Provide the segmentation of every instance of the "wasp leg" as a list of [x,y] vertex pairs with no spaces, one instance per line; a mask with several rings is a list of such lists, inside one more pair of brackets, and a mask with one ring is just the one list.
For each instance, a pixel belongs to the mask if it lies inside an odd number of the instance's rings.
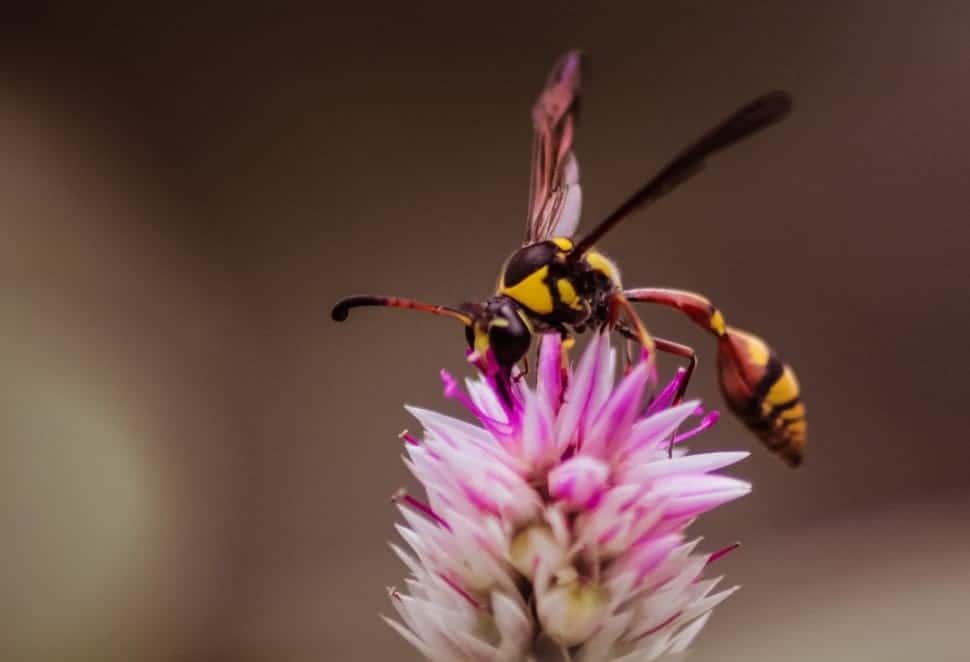
[[515,383],[519,382],[526,377],[529,373],[529,364],[528,357],[524,356],[521,361],[522,366],[517,374],[515,374],[512,378]]
[[634,346],[637,342],[635,338],[625,338],[624,343],[625,374],[628,374],[633,368],[635,360],[633,352]]
[[[671,341],[654,335],[653,340],[657,350],[665,352],[688,359],[688,363],[685,369],[684,377],[674,396],[673,403],[678,404],[682,401],[691,378],[698,364],[696,351],[689,346]],[[639,339],[636,333],[632,331],[629,327],[619,321],[615,326],[616,330],[629,342],[639,343]]]
[[[688,359],[688,363],[681,381],[673,398],[673,405],[679,404],[683,399],[689,383],[698,363],[696,352],[692,347],[655,336],[653,338],[657,350],[665,352]],[[629,341],[637,341],[637,336],[624,324],[618,323],[616,329]],[[672,457],[672,448],[674,439],[678,433],[675,429],[671,436],[668,446],[668,457]]]
[[[673,400],[674,405],[681,403],[692,375],[698,363],[696,353],[694,349],[688,346],[661,338],[655,337],[654,339],[658,350],[667,352],[688,359],[688,364],[680,384],[679,384]],[[679,430],[679,426],[672,432],[668,447],[668,458],[672,458],[673,444]]]
[[624,350],[624,357],[625,369],[624,374],[628,374],[632,370],[635,359],[633,352],[633,347],[640,342],[636,334],[625,324],[620,321],[614,322],[614,329],[623,336]]
[[636,340],[647,354],[647,358],[654,366],[651,371],[655,369],[655,344],[653,339],[623,292],[614,292],[609,298],[609,318],[606,325],[611,328],[617,328],[621,313],[625,314],[631,326],[626,329],[634,334]]
[[683,399],[690,380],[696,368],[698,361],[695,350],[689,346],[678,343],[657,337],[654,338],[658,351],[663,351],[689,360],[682,380],[676,391],[673,401],[674,404],[679,404]]

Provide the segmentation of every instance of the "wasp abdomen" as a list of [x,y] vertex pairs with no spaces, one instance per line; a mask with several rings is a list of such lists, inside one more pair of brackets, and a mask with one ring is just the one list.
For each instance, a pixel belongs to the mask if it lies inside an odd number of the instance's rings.
[[794,373],[763,340],[755,336],[729,327],[721,338],[718,360],[721,388],[729,407],[760,439],[768,448],[779,455],[792,467],[800,464],[807,434],[806,411],[800,396],[800,389]]

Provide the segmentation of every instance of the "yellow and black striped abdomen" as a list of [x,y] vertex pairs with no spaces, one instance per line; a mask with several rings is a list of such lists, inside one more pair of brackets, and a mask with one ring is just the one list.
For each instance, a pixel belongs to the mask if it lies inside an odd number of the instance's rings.
[[722,392],[730,408],[761,440],[769,449],[778,454],[792,466],[800,465],[807,436],[806,409],[801,400],[799,385],[794,373],[763,340],[753,335],[729,327],[720,340],[718,363]]

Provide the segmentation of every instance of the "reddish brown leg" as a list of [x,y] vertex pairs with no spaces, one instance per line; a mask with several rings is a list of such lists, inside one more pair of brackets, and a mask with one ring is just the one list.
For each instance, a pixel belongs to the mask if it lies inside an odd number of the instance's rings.
[[[622,325],[633,335],[633,339],[640,344],[647,352],[648,360],[654,362],[655,345],[652,337],[624,294],[616,291],[610,298],[611,314],[610,325],[615,328]],[[619,318],[621,312],[625,314],[631,326],[624,325]]]
[[529,373],[529,364],[528,357],[524,356],[521,361],[522,366],[519,373],[518,373],[513,377],[513,381],[517,383],[526,377]]
[[[679,404],[682,400],[691,377],[696,367],[697,363],[696,352],[691,347],[656,337],[654,339],[658,350],[674,354],[688,359],[688,364],[682,381],[678,388],[672,404]],[[672,432],[668,447],[668,458],[672,458],[673,443],[679,430],[679,427]]]
[[630,338],[625,338],[624,343],[625,370],[625,374],[630,372],[633,368],[635,360],[633,348],[637,341]]
[[674,404],[678,404],[682,401],[690,379],[698,363],[695,350],[691,347],[661,338],[654,337],[657,349],[678,356],[688,359],[688,364],[685,371],[685,375],[675,395]]
[[[656,350],[665,352],[688,359],[688,364],[685,370],[684,378],[678,387],[673,400],[673,404],[678,404],[682,401],[688,385],[698,363],[695,350],[689,346],[653,336],[653,340]],[[623,323],[617,323],[616,328],[627,340],[638,341],[637,335]],[[672,446],[678,430],[673,430],[668,447],[668,457],[672,457]]]
[[[698,363],[695,350],[688,346],[658,337],[652,337],[656,349],[688,359],[688,364],[685,370],[685,376],[675,395],[674,401],[675,405],[682,401],[691,377]],[[615,326],[616,330],[628,340],[639,343],[639,337],[625,323],[619,322]]]

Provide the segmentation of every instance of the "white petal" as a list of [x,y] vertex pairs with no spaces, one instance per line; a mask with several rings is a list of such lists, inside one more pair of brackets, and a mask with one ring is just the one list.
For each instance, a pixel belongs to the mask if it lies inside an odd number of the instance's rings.
[[621,573],[617,573],[610,577],[605,583],[609,592],[610,600],[610,611],[613,612],[624,602],[630,597],[630,592],[636,581],[637,573],[631,570]]
[[544,334],[540,342],[540,351],[537,382],[537,393],[547,404],[551,412],[557,412],[561,403],[562,377],[562,346],[561,339],[558,333]]
[[750,486],[740,486],[735,488],[731,488],[700,494],[678,497],[670,503],[668,514],[672,517],[683,515],[695,516],[733,500],[747,495],[750,491]]
[[406,552],[398,544],[391,542],[389,545],[393,551],[403,562],[414,576],[418,576],[422,571],[422,570],[416,559]]
[[635,424],[632,429],[628,446],[630,453],[626,460],[635,465],[647,458],[659,447],[661,443],[666,441],[679,425],[698,409],[699,400],[692,400],[652,415]]
[[455,630],[448,633],[450,637],[463,652],[462,660],[474,660],[491,661],[497,659],[498,650],[494,646],[473,635],[469,631],[461,630]]
[[627,629],[633,616],[632,612],[623,612],[610,617],[604,624],[581,648],[576,658],[576,662],[600,662],[606,659],[613,645]]
[[636,608],[636,620],[628,636],[635,640],[654,630],[671,632],[675,629],[672,625],[677,621],[673,618],[687,606],[688,596],[680,590],[665,590],[656,591],[639,601]]
[[736,586],[696,601],[685,611],[683,617],[685,621],[690,620],[711,611],[715,607],[736,592],[740,587]]
[[579,362],[578,368],[573,376],[566,394],[566,401],[561,409],[557,423],[557,447],[565,448],[574,437],[578,426],[588,406],[592,391],[601,370],[601,363],[606,360],[605,350],[607,346],[606,334],[596,334],[590,342]]
[[749,456],[748,452],[741,451],[739,452],[713,452],[690,455],[664,461],[649,462],[635,467],[625,474],[624,479],[633,481],[643,482],[670,475],[692,473],[706,473],[720,469],[740,461]]
[[565,515],[559,507],[551,506],[546,509],[544,513],[544,518],[551,528],[558,543],[567,549],[570,545],[570,537],[569,524],[566,519]]
[[438,655],[422,641],[409,630],[396,621],[385,616],[381,615],[381,618],[416,649],[429,660],[433,662],[449,662],[445,654]]
[[605,492],[610,471],[608,466],[602,461],[590,456],[577,455],[556,466],[548,475],[548,487],[550,494],[555,500],[563,502],[567,508],[578,509],[587,508],[599,501]]
[[552,411],[546,401],[538,396],[530,389],[523,389],[523,398],[525,412],[520,437],[520,460],[531,467],[530,474],[535,475],[541,475],[555,459],[557,455],[554,436]]
[[671,653],[679,653],[685,650],[692,642],[700,632],[706,623],[710,616],[710,611],[695,620],[678,633],[671,641],[669,649]]
[[497,591],[492,593],[492,611],[496,626],[501,636],[498,659],[511,662],[521,659],[522,653],[532,638],[532,625],[524,607],[503,593]]
[[461,420],[429,410],[407,405],[405,409],[417,419],[428,432],[454,450],[470,454],[474,448],[478,455],[483,455],[495,459],[507,466],[511,466],[521,473],[525,470],[516,460],[507,454],[491,433],[484,429]]
[[482,378],[477,379],[465,379],[466,388],[473,402],[489,417],[497,421],[505,423],[507,419],[506,411],[495,392],[488,383]]
[[631,547],[628,551],[617,559],[606,573],[608,577],[614,573],[619,574],[629,571],[634,571],[638,576],[650,571],[661,564],[677,547],[683,541],[683,535],[678,532],[656,537]]
[[615,382],[616,352],[610,345],[608,339],[604,343],[605,355],[598,364],[599,371],[594,380],[587,407],[582,419],[584,435],[588,434],[594,422],[607,401],[614,388]]
[[694,583],[690,588],[691,596],[692,600],[698,600],[707,596],[723,579],[723,575],[714,578],[708,579]]
[[[621,442],[627,442],[633,422],[640,410],[641,398],[646,386],[649,373],[647,363],[641,362],[628,374],[612,392],[604,406],[600,409],[583,442],[582,453],[608,458],[608,450],[614,450]],[[612,445],[613,449],[608,449],[607,445]]]
[[414,633],[434,651],[436,655],[444,655],[445,659],[460,659],[460,651],[445,633],[457,624],[446,613],[443,609],[430,602],[402,594],[398,599],[409,614]]
[[727,476],[702,474],[676,474],[659,479],[653,487],[654,493],[677,498],[702,494],[717,493],[741,489],[749,492],[752,486],[748,482]]

